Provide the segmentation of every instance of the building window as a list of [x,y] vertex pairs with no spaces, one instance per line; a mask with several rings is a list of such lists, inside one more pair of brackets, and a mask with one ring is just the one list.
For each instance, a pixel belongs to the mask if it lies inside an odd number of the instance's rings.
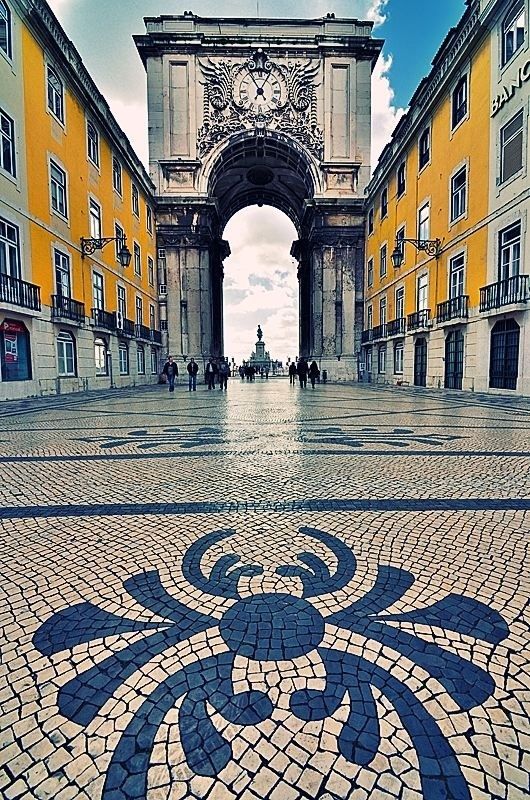
[[499,275],[498,280],[503,281],[520,274],[521,250],[521,222],[519,221],[499,232]]
[[403,359],[404,347],[403,342],[395,342],[394,347],[393,353],[394,361],[394,374],[403,374]]
[[123,246],[125,238],[125,233],[123,227],[119,223],[115,223],[115,240],[116,238],[115,246],[115,250],[116,260],[119,260],[119,255],[120,251]]
[[90,198],[89,203],[89,219],[90,237],[97,239],[101,239],[101,207],[96,201]]
[[158,356],[157,349],[152,346],[150,352],[151,370],[151,374],[158,374]]
[[400,319],[404,318],[404,287],[399,287],[395,293],[395,318]]
[[12,56],[12,44],[11,21],[11,12],[4,0],[0,0],[0,48],[10,59]]
[[404,239],[405,239],[405,226],[401,226],[396,232],[396,243],[399,247],[401,251],[403,260],[402,265],[405,261],[405,247],[406,247]]
[[134,271],[136,275],[141,275],[141,253],[140,246],[135,241],[133,248]]
[[152,257],[148,256],[147,260],[148,272],[148,279],[149,285],[154,286],[154,262]]
[[420,311],[428,309],[428,273],[424,273],[418,277],[417,282],[417,310]]
[[104,310],[104,286],[103,275],[97,272],[93,272],[93,307],[98,310]]
[[374,209],[370,207],[368,214],[368,234],[369,234],[373,233],[374,229]]
[[70,257],[59,250],[54,250],[54,260],[56,293],[60,297],[67,298],[71,297]]
[[142,298],[137,296],[136,298],[135,305],[136,320],[136,324],[140,325],[143,324],[143,303]]
[[21,267],[19,237],[19,230],[17,226],[10,223],[6,220],[0,217],[0,275],[7,275],[18,280],[21,276]]
[[53,68],[48,65],[47,72],[47,98],[48,108],[57,119],[62,123],[64,122],[64,90],[62,82]]
[[370,330],[373,328],[373,307],[374,306],[370,305],[367,310],[367,329]]
[[381,197],[381,205],[380,203],[381,211],[381,219],[386,218],[388,211],[388,190],[386,187],[382,190]]
[[150,304],[149,307],[149,326],[151,330],[156,330],[156,314],[154,305]]
[[387,301],[386,297],[380,298],[379,307],[379,325],[385,325],[387,320]]
[[4,170],[15,178],[16,176],[15,145],[15,133],[14,122],[4,111],[0,109],[0,168]]
[[374,277],[374,263],[373,258],[368,259],[367,268],[367,286],[370,287],[373,285]]
[[464,275],[465,261],[464,254],[462,253],[450,259],[449,266],[449,298],[452,299],[464,295]]
[[137,186],[134,184],[132,184],[132,210],[135,215],[139,218],[139,194]]
[[5,319],[0,326],[0,356],[2,381],[19,381],[32,380],[30,341],[29,332],[24,324],[17,320]]
[[138,344],[137,349],[137,370],[138,374],[143,375],[145,374],[145,354],[144,347]]
[[113,188],[121,197],[122,193],[122,169],[120,161],[114,155],[112,165],[112,172]]
[[425,203],[418,211],[418,235],[417,237],[419,242],[423,242],[429,240],[430,230],[430,208],[429,203]]
[[385,243],[380,249],[380,278],[386,277],[387,272],[387,247]]
[[386,345],[378,347],[378,373],[383,375],[386,371]]
[[466,213],[467,193],[467,169],[464,165],[451,179],[451,222],[453,222],[464,215]]
[[466,117],[468,108],[468,101],[467,76],[463,76],[458,82],[452,93],[452,129],[455,129],[462,120]]
[[508,180],[521,170],[523,165],[523,109],[501,129],[500,134],[501,161],[500,165],[501,171],[501,182]]
[[397,195],[398,197],[402,196],[405,192],[406,188],[406,163],[404,160],[399,166],[397,172]]
[[89,120],[87,123],[87,145],[88,157],[95,166],[99,167],[99,135],[97,129],[93,123]]
[[121,315],[122,322],[126,317],[126,290],[124,286],[118,284],[117,289],[117,310],[119,315]]
[[152,233],[153,231],[153,218],[152,211],[151,207],[147,205],[146,208],[146,225],[148,232]]
[[421,170],[424,166],[428,164],[430,160],[430,129],[426,128],[422,133],[419,139],[419,169]]
[[513,319],[499,320],[494,326],[491,333],[489,382],[490,388],[495,388],[515,390],[517,385],[518,371],[520,330],[518,323]]
[[128,348],[126,343],[120,341],[118,350],[119,358],[119,371],[120,375],[129,375],[129,353]]
[[372,371],[372,348],[371,347],[367,348],[366,347],[365,356],[365,363],[366,371],[369,373],[373,372]]
[[57,341],[58,375],[64,377],[71,377],[76,375],[75,341],[72,335],[66,331],[61,331],[58,336]]
[[506,65],[523,45],[525,37],[525,7],[524,0],[518,0],[512,7],[504,19],[502,26],[502,66]]
[[51,199],[52,209],[66,219],[68,214],[67,199],[67,177],[65,171],[60,168],[55,162],[50,161],[50,177]]
[[96,376],[104,376],[108,374],[107,367],[107,346],[105,340],[97,337],[94,341],[94,352]]

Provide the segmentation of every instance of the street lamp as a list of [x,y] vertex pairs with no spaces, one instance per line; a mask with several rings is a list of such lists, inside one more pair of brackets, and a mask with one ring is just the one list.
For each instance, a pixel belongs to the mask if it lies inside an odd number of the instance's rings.
[[121,242],[121,246],[118,252],[118,259],[122,267],[130,266],[131,258],[131,253],[126,244],[126,237],[84,238],[86,237],[81,237],[81,252],[82,256],[91,255],[97,250],[103,249],[109,242]]
[[391,258],[394,268],[398,269],[402,265],[404,256],[403,253],[403,248],[405,243],[412,243],[418,251],[422,251],[431,256],[439,257],[441,248],[441,240],[437,238],[433,240],[426,240],[403,238],[396,238],[395,247],[391,255]]

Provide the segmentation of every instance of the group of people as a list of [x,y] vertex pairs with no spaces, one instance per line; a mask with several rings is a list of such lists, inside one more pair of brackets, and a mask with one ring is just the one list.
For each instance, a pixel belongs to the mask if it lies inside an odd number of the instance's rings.
[[295,385],[297,376],[298,377],[300,388],[307,388],[307,381],[309,377],[313,390],[315,388],[315,384],[320,379],[320,370],[317,363],[313,360],[310,365],[304,357],[302,357],[296,362],[291,362],[289,369],[289,377],[291,385]]
[[258,368],[254,365],[250,363],[245,363],[240,366],[238,371],[240,376],[241,380],[254,381],[256,375],[259,374],[263,378],[268,380],[269,374],[269,367],[264,367]]
[[[205,379],[208,390],[213,390],[217,381],[221,391],[227,389],[227,383],[230,372],[228,361],[224,358],[220,359],[219,363],[210,358],[205,367]],[[169,392],[174,392],[175,381],[179,374],[178,365],[170,355],[163,368],[162,373],[166,378],[169,388]],[[199,367],[194,358],[190,358],[186,368],[188,375],[188,391],[196,391],[197,377],[199,371]]]

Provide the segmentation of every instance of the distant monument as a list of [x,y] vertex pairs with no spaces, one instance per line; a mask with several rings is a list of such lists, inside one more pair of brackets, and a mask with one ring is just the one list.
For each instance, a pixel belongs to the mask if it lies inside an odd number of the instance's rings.
[[255,352],[253,352],[249,360],[249,363],[256,368],[257,372],[260,372],[262,368],[267,371],[271,369],[271,362],[270,353],[265,350],[265,343],[263,340],[263,333],[260,325],[258,325],[257,332],[258,340],[255,345]]

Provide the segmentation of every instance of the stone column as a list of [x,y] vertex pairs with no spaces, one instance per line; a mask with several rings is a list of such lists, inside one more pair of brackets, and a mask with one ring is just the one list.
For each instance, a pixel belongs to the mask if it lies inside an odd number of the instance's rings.
[[212,290],[211,295],[211,327],[212,331],[211,342],[211,355],[216,358],[226,355],[224,351],[223,320],[223,289],[224,269],[223,262],[230,254],[230,248],[228,242],[220,239],[212,242],[210,249],[210,277]]
[[311,278],[312,272],[310,262],[310,254],[307,239],[301,239],[294,242],[291,248],[291,254],[298,262],[297,275],[299,282],[299,355],[308,358],[312,349],[312,287]]

